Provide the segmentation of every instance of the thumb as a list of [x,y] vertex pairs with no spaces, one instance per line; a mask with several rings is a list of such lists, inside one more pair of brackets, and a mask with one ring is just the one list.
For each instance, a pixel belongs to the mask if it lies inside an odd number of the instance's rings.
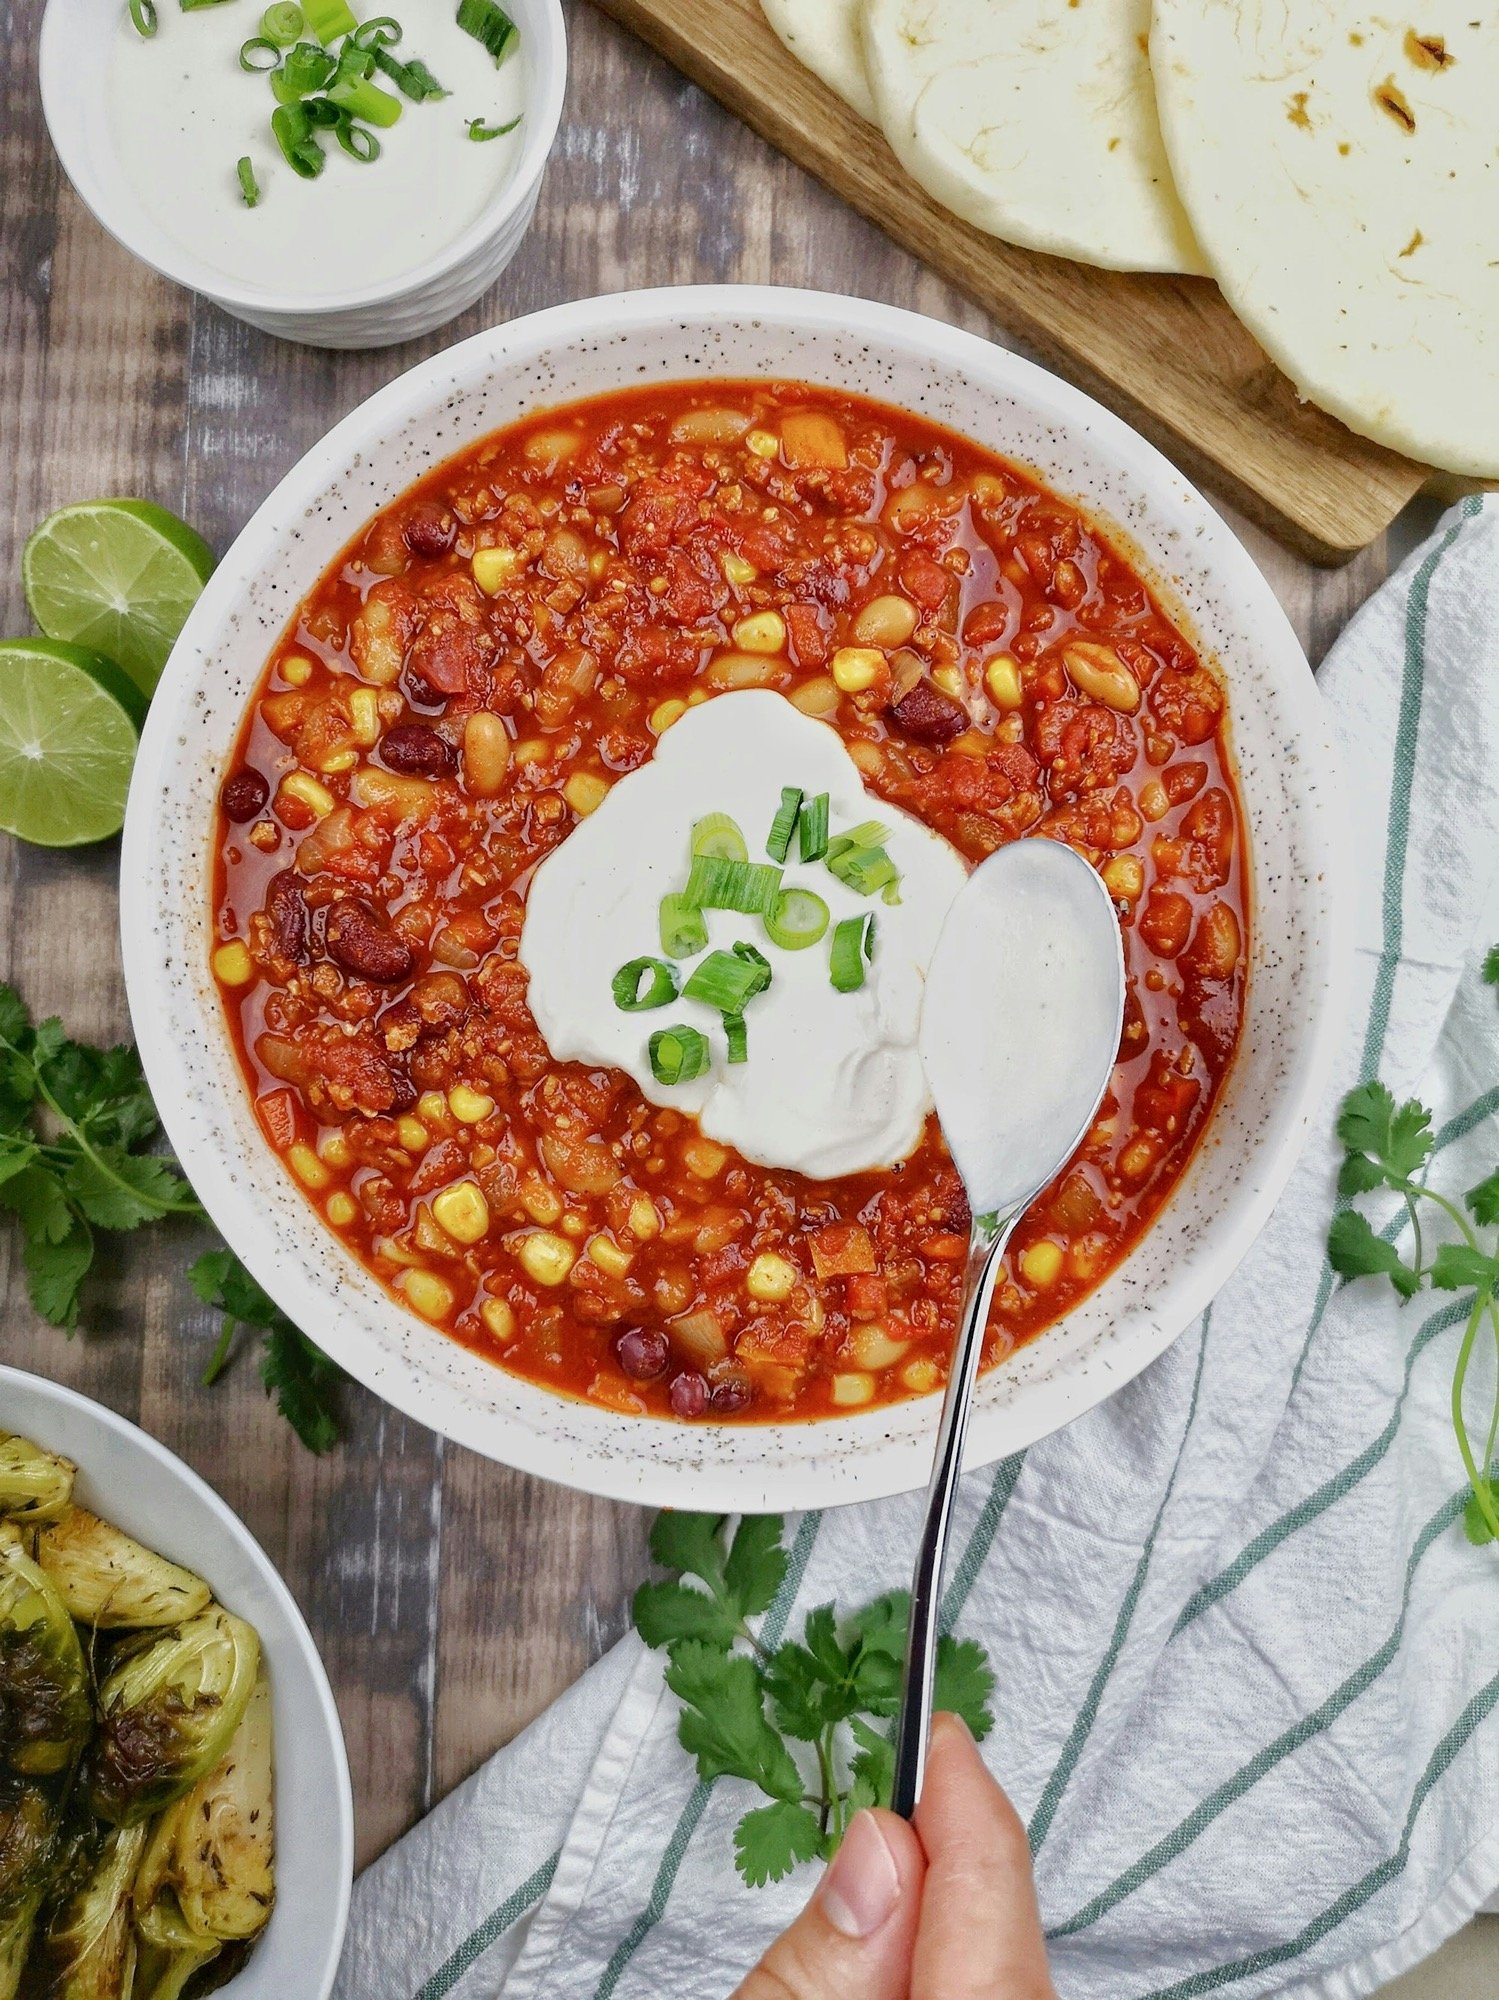
[[732,2000],[883,2000],[907,2000],[924,1865],[920,1844],[909,1826],[890,1812],[861,1810],[853,1819],[839,1849],[805,1911],[773,1945],[737,1990]]

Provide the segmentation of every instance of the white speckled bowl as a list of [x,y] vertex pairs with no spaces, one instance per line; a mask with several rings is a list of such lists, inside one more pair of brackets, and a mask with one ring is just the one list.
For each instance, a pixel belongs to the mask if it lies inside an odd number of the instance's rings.
[[513,60],[525,65],[523,145],[511,176],[489,208],[443,250],[394,280],[310,298],[262,287],[230,284],[216,266],[191,254],[161,229],[138,201],[116,157],[106,96],[111,51],[123,0],[47,0],[38,49],[39,83],[47,129],[74,190],[100,223],[124,248],[165,276],[205,296],[242,320],[288,340],[330,348],[371,349],[415,338],[451,322],[494,283],[517,252],[533,217],[544,171],[559,126],[567,78],[566,35],[560,0],[506,0],[521,35]]
[[1227,678],[1253,865],[1253,958],[1243,1045],[1203,1145],[1167,1207],[1128,1262],[1063,1322],[980,1383],[968,1452],[975,1466],[1021,1448],[1107,1397],[1155,1358],[1210,1300],[1251,1244],[1288,1176],[1327,1075],[1346,941],[1336,759],[1323,706],[1291,628],[1245,550],[1185,479],[1116,417],[1047,373],[965,332],[863,300],[766,288],[682,288],[577,302],[483,333],[405,374],[343,421],[287,476],[238,537],[187,623],[151,708],[130,797],[121,875],[125,970],[136,1033],[164,1123],[190,1177],[226,1237],[277,1301],[362,1382],[440,1432],[513,1466],[601,1493],[646,1503],[726,1509],[798,1508],[868,1498],[922,1485],[930,1465],[936,1405],[931,1397],[837,1421],[769,1426],[693,1426],[627,1417],[543,1391],[479,1359],[398,1306],[329,1233],[264,1142],[250,1110],[208,968],[214,798],[251,689],[297,602],[371,514],[435,463],[493,429],[539,407],[623,385],[717,374],[791,376],[870,394],[952,426],[1028,466],[1127,540]]
[[353,1807],[343,1737],[325,1672],[298,1608],[267,1556],[226,1503],[176,1456],[135,1426],[70,1389],[0,1365],[0,1430],[13,1431],[75,1461],[78,1499],[144,1543],[202,1575],[226,1607],[252,1624],[260,1636],[272,1686],[276,1772],[277,1897],[271,1920],[244,1969],[222,1991],[232,2000],[326,2000],[336,1972],[347,1917],[353,1869]]

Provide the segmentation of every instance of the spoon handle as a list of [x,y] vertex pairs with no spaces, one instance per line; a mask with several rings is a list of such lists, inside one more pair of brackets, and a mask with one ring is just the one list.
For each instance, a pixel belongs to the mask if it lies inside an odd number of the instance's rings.
[[974,1218],[969,1249],[964,1311],[955,1345],[937,1439],[925,1517],[912,1583],[909,1636],[896,1740],[892,1809],[909,1820],[921,1792],[933,1706],[933,1684],[945,1552],[960,1472],[970,1408],[999,1261],[1020,1212],[1019,1208],[1002,1218],[991,1214]]

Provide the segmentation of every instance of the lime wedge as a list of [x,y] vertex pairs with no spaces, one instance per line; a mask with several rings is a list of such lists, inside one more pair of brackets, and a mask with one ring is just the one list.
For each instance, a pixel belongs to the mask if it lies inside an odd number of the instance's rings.
[[211,550],[191,528],[163,508],[143,500],[115,499],[64,506],[45,519],[26,542],[22,560],[24,590],[35,622],[49,638],[85,646],[120,664],[146,695],[152,694],[170,650],[215,563]]
[[34,844],[64,848],[107,838],[120,830],[146,701],[136,684],[113,662],[77,646],[44,639],[0,641],[0,827]]

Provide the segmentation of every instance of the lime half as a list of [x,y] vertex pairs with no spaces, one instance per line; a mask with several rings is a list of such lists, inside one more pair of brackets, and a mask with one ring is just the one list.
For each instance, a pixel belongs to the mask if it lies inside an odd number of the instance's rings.
[[41,639],[0,641],[0,828],[38,845],[68,847],[106,838],[120,831],[146,701],[136,684],[111,661],[75,645]]
[[65,506],[45,519],[25,544],[22,565],[25,593],[35,622],[49,638],[85,646],[119,663],[145,694],[151,695],[175,640],[214,565],[213,553],[195,532],[167,510],[144,500],[114,499]]

